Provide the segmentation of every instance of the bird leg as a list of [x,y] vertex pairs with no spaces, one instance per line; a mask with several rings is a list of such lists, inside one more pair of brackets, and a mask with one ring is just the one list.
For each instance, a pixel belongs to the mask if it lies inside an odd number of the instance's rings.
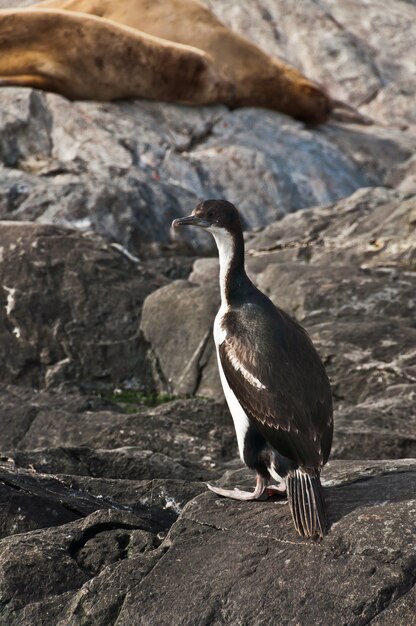
[[267,486],[266,490],[269,497],[282,496],[286,495],[286,484],[284,480],[283,480],[276,484],[271,484]]
[[[260,499],[263,494],[266,490],[268,482],[265,478],[258,473],[256,473],[256,486],[254,492],[243,491],[237,488],[231,489],[225,489],[213,486],[207,483],[208,488],[215,493],[221,496],[244,501]],[[278,489],[278,486],[273,486],[274,489]]]

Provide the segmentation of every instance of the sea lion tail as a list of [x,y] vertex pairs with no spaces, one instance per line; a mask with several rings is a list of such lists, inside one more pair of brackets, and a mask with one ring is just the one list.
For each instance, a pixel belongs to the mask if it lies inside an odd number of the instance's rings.
[[296,530],[302,536],[316,539],[321,538],[326,534],[326,527],[327,523],[326,518],[324,496],[319,474],[320,473],[310,474],[303,470],[298,468],[287,475],[287,492],[289,505]]

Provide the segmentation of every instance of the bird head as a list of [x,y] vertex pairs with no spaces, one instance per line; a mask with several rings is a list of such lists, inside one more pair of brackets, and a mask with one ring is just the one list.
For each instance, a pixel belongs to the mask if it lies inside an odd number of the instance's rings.
[[189,216],[176,219],[172,222],[172,227],[176,228],[187,225],[200,227],[212,232],[217,232],[220,230],[225,230],[229,232],[241,231],[241,225],[238,211],[233,204],[225,200],[206,200],[199,203]]

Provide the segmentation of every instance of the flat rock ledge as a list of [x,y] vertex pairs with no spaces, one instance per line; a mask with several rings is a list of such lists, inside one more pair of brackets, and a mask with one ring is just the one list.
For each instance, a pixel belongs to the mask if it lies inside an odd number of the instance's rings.
[[[1,626],[133,625],[221,625],[308,624],[358,626],[411,625],[414,621],[416,594],[416,459],[387,461],[331,461],[323,473],[329,512],[330,533],[319,543],[296,536],[285,499],[246,503],[222,499],[205,490],[203,484],[175,481],[191,488],[180,506],[160,497],[169,480],[146,486],[148,498],[145,505],[143,482],[127,480],[109,480],[44,474],[19,468],[7,459],[0,464],[0,486],[14,490],[16,497],[44,498],[45,519],[49,517],[49,526],[9,535],[0,540],[0,622]],[[253,477],[249,471],[242,469],[225,472],[219,483],[251,487]],[[154,488],[154,499],[148,495]]]

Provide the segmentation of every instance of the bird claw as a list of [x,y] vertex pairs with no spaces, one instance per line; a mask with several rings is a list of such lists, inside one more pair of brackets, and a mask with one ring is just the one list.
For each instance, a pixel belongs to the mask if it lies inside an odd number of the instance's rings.
[[224,489],[219,487],[215,487],[207,483],[207,487],[213,492],[221,496],[226,497],[237,500],[241,500],[246,501],[259,499],[262,495],[255,492],[249,492],[241,490],[237,488],[231,489]]
[[265,480],[258,476],[255,490],[252,492],[244,491],[237,488],[231,489],[225,489],[211,485],[212,484],[207,483],[207,487],[213,492],[220,496],[242,501],[259,500],[264,500],[270,497],[282,496],[286,494],[286,485],[284,480],[277,484],[267,485]]

